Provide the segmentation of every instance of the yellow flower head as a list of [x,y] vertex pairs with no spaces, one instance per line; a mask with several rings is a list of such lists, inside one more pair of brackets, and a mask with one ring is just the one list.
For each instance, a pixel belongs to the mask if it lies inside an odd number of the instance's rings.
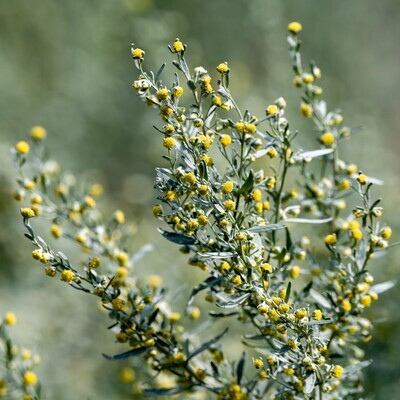
[[156,94],[157,99],[160,101],[162,101],[168,99],[169,95],[169,93],[168,89],[164,88],[161,88]]
[[22,208],[20,211],[22,216],[26,218],[32,218],[36,215],[33,209],[31,208]]
[[290,23],[289,22],[288,28],[289,32],[294,33],[292,34],[296,34],[302,31],[302,26],[299,22],[295,21],[294,21]]
[[232,192],[234,188],[234,183],[230,181],[229,181],[222,183],[222,189],[223,193],[228,194]]
[[222,63],[217,66],[217,71],[222,74],[227,74],[225,73],[229,72],[229,68],[227,63],[225,62],[226,63]]
[[184,91],[182,87],[178,86],[177,86],[172,89],[172,93],[175,98],[177,98],[181,97]]
[[219,140],[222,146],[225,147],[229,146],[232,142],[232,140],[230,136],[226,134],[225,134],[221,136]]
[[332,246],[336,244],[337,240],[336,235],[334,234],[330,234],[325,237],[325,243],[330,246]]
[[169,150],[171,150],[175,145],[175,139],[172,137],[167,137],[163,139],[163,146]]
[[75,275],[73,271],[69,270],[64,270],[61,274],[61,280],[68,283],[73,282],[71,281],[75,280]]
[[23,378],[24,384],[28,386],[32,386],[36,384],[37,382],[37,378],[36,374],[32,371],[26,371],[23,376]]
[[185,48],[184,47],[183,43],[177,38],[174,42],[173,44],[173,48],[175,52],[183,52]]
[[302,103],[300,107],[301,112],[304,117],[309,118],[313,115],[313,110],[310,104]]
[[149,275],[147,279],[147,283],[148,283],[150,287],[155,288],[160,287],[162,283],[162,279],[159,275],[153,274],[151,275]]
[[235,210],[236,206],[235,202],[231,200],[227,200],[224,202],[224,206],[225,210],[230,211],[231,211]]
[[269,105],[266,110],[266,114],[269,115],[274,115],[278,113],[279,111],[278,107],[276,106],[278,105],[272,104],[274,105]]
[[329,132],[327,132],[320,136],[320,139],[321,143],[328,147],[330,147],[334,144],[335,140],[333,133]]
[[114,218],[117,223],[121,225],[125,223],[125,216],[124,212],[120,210],[116,210],[114,213]]
[[39,141],[42,140],[46,138],[47,134],[46,129],[41,126],[35,126],[31,128],[31,130],[30,134],[33,140]]
[[138,48],[132,48],[131,52],[134,59],[143,59],[145,54],[145,53],[142,49]]
[[25,141],[19,141],[15,146],[16,151],[20,153],[21,154],[25,154],[29,153],[30,147],[30,145]]
[[253,360],[253,366],[257,369],[258,369],[262,368],[264,364],[261,358],[258,358]]
[[14,313],[12,312],[7,312],[5,315],[4,320],[5,324],[11,326],[16,324],[17,320],[17,319]]

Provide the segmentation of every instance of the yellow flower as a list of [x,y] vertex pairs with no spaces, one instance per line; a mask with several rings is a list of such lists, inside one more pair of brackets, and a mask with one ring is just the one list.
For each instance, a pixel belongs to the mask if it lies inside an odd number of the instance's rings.
[[117,223],[121,225],[125,223],[125,216],[124,212],[120,210],[116,210],[114,214],[114,219],[115,219]]
[[123,251],[119,251],[116,256],[116,260],[120,266],[125,266],[127,263],[129,259],[129,257],[127,253]]
[[252,124],[246,124],[245,127],[245,132],[249,134],[254,134],[256,131],[256,125],[251,123]]
[[173,322],[176,322],[180,320],[181,318],[181,314],[178,312],[172,312],[169,316],[169,320]]
[[351,185],[350,181],[346,179],[345,179],[340,182],[339,182],[338,186],[339,190],[347,190]]
[[86,206],[90,208],[94,208],[96,205],[96,203],[94,199],[90,196],[85,196],[84,198],[84,202]]
[[277,156],[277,152],[275,148],[274,147],[270,147],[267,151],[267,154],[270,159],[271,157],[271,159],[276,157]]
[[222,135],[219,140],[222,146],[225,147],[229,146],[232,142],[232,140],[230,136],[225,134],[226,135]]
[[42,140],[46,138],[47,134],[46,129],[41,126],[35,126],[31,128],[31,130],[30,134],[33,139],[37,141],[38,141]]
[[367,183],[367,179],[366,175],[362,174],[364,173],[359,173],[358,177],[357,178],[358,182],[362,185],[365,185]]
[[228,194],[232,192],[234,188],[234,183],[230,181],[228,181],[222,184],[222,189],[223,193]]
[[356,241],[360,240],[363,236],[363,234],[361,230],[359,229],[355,229],[351,231],[351,235]]
[[175,98],[177,98],[181,97],[184,91],[182,87],[178,86],[177,86],[172,89],[172,93]]
[[95,197],[97,197],[101,196],[104,191],[104,189],[102,185],[98,183],[96,183],[92,185],[90,189],[90,194]]
[[32,208],[22,208],[20,211],[22,216],[26,218],[30,218],[35,217],[36,214]]
[[341,307],[344,312],[348,312],[351,311],[352,307],[350,302],[348,302],[350,301],[346,299],[342,301]]
[[277,105],[272,104],[274,105],[269,105],[266,109],[266,115],[273,115],[278,114],[279,110],[277,106]]
[[208,219],[206,215],[201,215],[197,218],[199,225],[204,226],[208,224]]
[[343,371],[343,367],[339,365],[337,365],[333,368],[332,373],[332,374],[335,378],[339,378],[342,377]]
[[390,227],[386,227],[382,229],[381,234],[382,238],[387,239],[389,239],[392,235],[392,229]]
[[17,321],[16,315],[12,312],[7,312],[5,315],[4,320],[5,324],[11,326],[15,325]]
[[162,213],[163,210],[161,205],[155,205],[153,208],[153,215],[157,217],[158,216]]
[[200,317],[201,313],[200,309],[198,307],[194,307],[191,311],[190,313],[190,317],[192,320],[196,320]]
[[244,122],[240,121],[241,122],[237,122],[235,125],[235,127],[237,131],[242,133],[242,131],[243,133],[245,129],[245,125]]
[[258,369],[262,368],[264,364],[261,358],[258,358],[253,360],[253,366],[257,369]]
[[302,25],[298,22],[294,21],[290,23],[289,22],[288,28],[289,32],[294,33],[292,34],[296,34],[302,31]]
[[252,197],[254,201],[258,202],[262,200],[262,191],[259,189],[255,189],[252,194]]
[[236,286],[241,284],[242,282],[242,280],[240,276],[238,275],[234,275],[231,279],[231,283]]
[[59,225],[57,224],[53,224],[51,227],[51,234],[56,238],[60,238],[62,235],[62,231]]
[[224,74],[228,72],[229,72],[228,64],[225,61],[224,63],[220,63],[217,67],[217,71],[222,74]]
[[313,319],[317,320],[315,321],[319,321],[321,320],[323,315],[321,310],[317,309],[313,311],[312,315]]
[[36,374],[32,371],[26,371],[23,376],[23,380],[25,385],[30,386],[35,385],[37,382],[37,378]]
[[173,48],[175,52],[183,52],[184,50],[184,46],[182,42],[177,38],[174,42],[173,44]]
[[160,112],[163,117],[167,118],[173,115],[174,112],[172,108],[166,105],[160,108]]
[[149,275],[147,279],[147,283],[148,283],[150,287],[155,288],[160,287],[162,283],[162,279],[159,275],[153,274],[151,275]]
[[89,267],[94,269],[99,267],[101,263],[101,262],[100,258],[96,257],[94,257],[90,260],[89,265]]
[[360,298],[360,304],[362,305],[366,308],[370,307],[372,299],[370,295],[365,295]]
[[172,137],[167,137],[163,139],[163,146],[169,150],[171,150],[175,145],[175,139]]
[[176,196],[175,192],[170,190],[171,191],[167,191],[165,195],[166,200],[171,202],[172,201],[176,198]]
[[335,140],[335,139],[334,135],[330,132],[327,132],[320,136],[320,139],[321,143],[328,147],[330,147],[334,144]]
[[21,154],[25,154],[29,153],[30,148],[29,144],[25,141],[19,141],[15,146],[16,151],[20,153]]
[[330,246],[332,246],[336,244],[337,240],[336,235],[334,234],[330,234],[325,237],[325,243]]
[[193,185],[197,182],[196,177],[192,172],[189,172],[185,174],[183,178],[185,182],[191,185]]
[[133,369],[128,367],[127,368],[123,368],[120,373],[120,378],[123,384],[130,384],[134,382],[135,378],[135,373]]
[[304,75],[303,73],[302,79],[305,84],[309,84],[314,82],[314,76],[312,74],[306,73]]
[[302,115],[306,117],[306,118],[310,118],[313,114],[313,110],[310,104],[302,103],[300,107],[300,108]]
[[230,211],[231,211],[235,210],[236,206],[235,202],[231,200],[227,200],[224,202],[224,206],[225,210]]
[[199,194],[203,196],[208,194],[208,186],[206,185],[200,185],[198,189]]
[[157,99],[160,101],[166,100],[168,98],[169,94],[169,93],[168,89],[164,88],[161,88],[163,89],[158,90],[156,94]]
[[73,282],[71,281],[75,280],[75,275],[73,271],[69,270],[63,270],[61,274],[61,280],[68,283]]
[[138,48],[135,48],[131,50],[133,58],[136,59],[143,59],[145,54],[145,53],[142,49]]
[[301,270],[299,266],[293,266],[290,270],[290,276],[292,279],[296,279],[300,274]]
[[122,299],[117,297],[118,298],[113,299],[111,303],[114,310],[119,311],[121,311],[124,307],[125,304],[123,300]]

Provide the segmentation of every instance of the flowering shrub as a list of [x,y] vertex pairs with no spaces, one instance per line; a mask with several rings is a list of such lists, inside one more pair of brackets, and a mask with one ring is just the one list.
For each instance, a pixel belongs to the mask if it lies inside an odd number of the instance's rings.
[[[48,159],[42,143],[47,133],[39,126],[32,130],[30,143],[22,141],[15,146],[14,153],[20,188],[14,195],[20,201],[29,193],[31,205],[21,209],[27,237],[34,246],[32,257],[42,263],[48,277],[58,277],[74,289],[97,296],[112,320],[116,341],[127,344],[129,349],[108,359],[120,360],[141,356],[150,369],[142,375],[171,376],[169,388],[148,384],[142,391],[149,396],[212,393],[219,399],[348,399],[359,398],[363,390],[361,369],[369,364],[358,345],[371,339],[372,324],[363,314],[381,292],[393,286],[391,282],[375,285],[368,269],[370,260],[386,251],[392,229],[379,222],[383,210],[372,196],[372,187],[382,182],[364,174],[356,165],[341,159],[340,150],[356,131],[343,125],[341,111],[328,111],[317,82],[322,73],[313,62],[306,70],[301,63],[299,34],[302,28],[298,22],[288,25],[288,42],[295,75],[294,85],[302,91],[301,114],[313,122],[315,148],[305,150],[296,139],[302,135],[292,128],[285,116],[286,101],[281,97],[266,107],[266,115],[259,118],[240,108],[229,91],[230,69],[227,62],[217,65],[218,79],[201,66],[190,70],[185,57],[187,48],[178,38],[169,49],[176,58],[173,63],[177,69],[171,86],[161,80],[165,64],[155,73],[145,71],[145,51],[132,47],[132,54],[139,76],[132,86],[146,103],[159,111],[160,125],[155,127],[161,136],[167,165],[158,169],[155,185],[161,195],[152,213],[165,225],[159,232],[168,240],[179,245],[181,251],[189,256],[189,264],[206,272],[207,278],[193,289],[184,312],[174,310],[166,301],[159,276],[151,275],[146,282],[139,280],[131,269],[144,252],[132,253],[128,247],[132,231],[126,223],[124,213],[118,209],[111,218],[103,216],[95,203],[101,187],[80,185],[71,175],[62,173],[57,163]],[[212,321],[235,316],[248,332],[241,341],[256,352],[248,368],[250,357],[245,352],[239,360],[231,360],[223,345],[228,329],[205,340],[186,328],[185,317],[195,320],[200,317],[200,309],[192,305],[200,292],[220,309],[209,311]],[[52,221],[50,231],[54,238],[72,240],[80,245],[86,260],[82,268],[73,265],[69,258],[37,234],[30,221],[41,215]]]
[[0,322],[0,398],[31,400],[39,398],[40,394],[40,385],[37,377],[33,370],[40,361],[39,355],[34,354],[28,349],[21,349],[13,343],[12,339],[9,333],[9,327],[15,325],[17,321],[15,314],[11,312],[7,312],[4,317]]

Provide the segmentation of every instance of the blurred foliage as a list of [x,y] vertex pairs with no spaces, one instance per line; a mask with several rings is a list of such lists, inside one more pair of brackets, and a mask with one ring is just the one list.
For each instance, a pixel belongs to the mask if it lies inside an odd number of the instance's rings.
[[[150,210],[155,196],[152,187],[155,166],[160,164],[162,150],[157,135],[153,135],[153,111],[145,112],[130,87],[135,75],[130,56],[131,41],[146,50],[146,62],[153,70],[169,55],[165,45],[178,36],[188,44],[193,61],[211,70],[220,62],[228,60],[232,71],[232,91],[243,104],[263,115],[265,105],[281,95],[287,99],[290,119],[307,135],[304,122],[299,118],[297,93],[292,89],[290,66],[285,37],[287,23],[293,19],[302,21],[305,56],[313,57],[323,72],[323,85],[332,107],[341,106],[350,126],[362,125],[366,127],[356,139],[348,158],[363,166],[366,173],[384,178],[384,219],[393,227],[395,238],[400,236],[400,218],[397,205],[400,164],[396,151],[400,143],[397,129],[399,122],[398,104],[400,52],[396,38],[400,37],[400,3],[395,1],[354,0],[341,5],[334,1],[302,0],[203,1],[121,0],[95,0],[79,1],[39,0],[34,3],[24,0],[0,1],[0,83],[0,204],[1,314],[10,309],[17,313],[20,323],[15,329],[26,344],[36,343],[43,360],[39,374],[49,397],[63,400],[79,398],[129,398],[127,387],[120,389],[120,397],[115,396],[119,367],[102,360],[99,348],[112,351],[112,335],[106,332],[107,321],[95,313],[93,300],[49,284],[34,267],[28,252],[19,245],[22,232],[17,216],[18,208],[11,200],[14,174],[8,148],[33,125],[42,124],[49,130],[49,143],[54,155],[63,165],[77,173],[86,170],[106,187],[105,207],[120,207],[139,224],[138,247],[147,242],[155,242],[157,251],[146,258],[137,269],[155,269],[173,288],[186,281],[196,282],[202,272],[193,272],[157,234]],[[369,398],[400,398],[398,361],[400,354],[398,337],[400,333],[399,290],[384,295],[370,313],[377,318],[375,338],[366,346],[367,356],[375,359],[366,372]],[[385,260],[372,271],[378,281],[399,277],[398,260],[399,251],[396,247]]]

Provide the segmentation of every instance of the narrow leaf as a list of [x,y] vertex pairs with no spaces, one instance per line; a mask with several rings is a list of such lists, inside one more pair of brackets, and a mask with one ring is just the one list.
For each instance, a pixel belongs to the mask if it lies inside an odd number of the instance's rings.
[[389,290],[395,286],[397,282],[394,280],[385,282],[372,286],[371,291],[372,291],[378,294],[386,291]]
[[174,243],[185,245],[191,245],[196,243],[196,239],[185,235],[174,232],[163,231],[165,230],[158,228],[158,231],[168,240]]
[[223,332],[212,339],[204,343],[199,347],[192,353],[188,356],[188,360],[189,360],[194,357],[206,350],[214,344],[218,342],[228,331],[228,328],[226,328]]
[[107,359],[113,361],[119,361],[124,360],[128,358],[140,355],[147,351],[147,348],[143,347],[135,349],[134,349],[112,356],[107,355],[105,354],[101,354]]
[[249,232],[255,233],[264,232],[269,232],[277,230],[286,228],[286,225],[282,224],[272,224],[268,225],[260,225],[254,226],[246,230]]

